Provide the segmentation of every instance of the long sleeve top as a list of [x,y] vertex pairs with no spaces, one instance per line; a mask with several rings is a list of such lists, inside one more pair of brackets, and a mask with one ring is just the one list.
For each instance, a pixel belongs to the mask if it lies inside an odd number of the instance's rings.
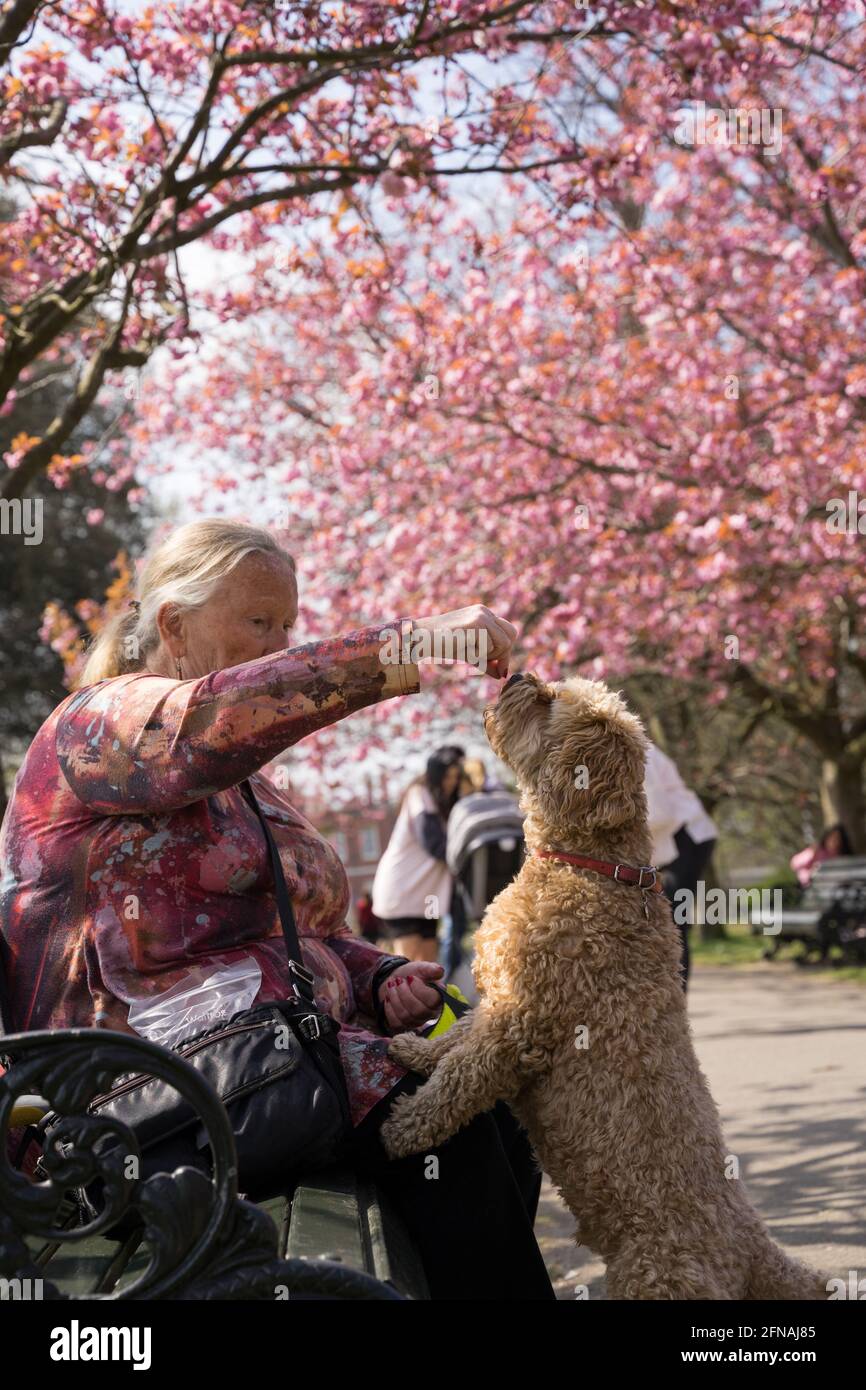
[[809,845],[790,858],[790,866],[796,874],[800,885],[804,888],[808,886],[819,863],[831,858],[836,857],[820,845]]
[[674,837],[683,826],[697,844],[717,837],[718,831],[696,794],[684,784],[675,763],[654,744],[650,742],[647,754],[645,789],[648,806],[648,823],[653,845],[653,864],[661,867],[671,863],[679,856]]
[[406,1073],[389,1057],[376,996],[379,981],[400,961],[351,934],[346,921],[350,898],[347,876],[335,850],[260,769],[279,753],[314,731],[395,694],[419,691],[418,666],[380,664],[381,631],[398,621],[280,652],[197,679],[180,681],[147,673],[118,676],[75,692],[57,707],[37,732],[18,774],[0,836],[0,939],[9,997],[10,1031],[95,1026],[133,1033],[128,1014],[210,965],[227,965],[250,956],[262,972],[256,1003],[287,997],[289,976],[266,841],[256,815],[237,784],[249,777],[278,847],[295,914],[304,963],[314,976],[317,1003],[343,1025],[338,1036],[355,1125]]
[[[407,790],[394,825],[388,845],[378,864],[372,887],[373,911],[384,921],[403,918],[438,919],[448,912],[454,880],[445,862],[445,832],[429,790],[414,783]],[[442,836],[430,833],[430,827],[438,819]]]

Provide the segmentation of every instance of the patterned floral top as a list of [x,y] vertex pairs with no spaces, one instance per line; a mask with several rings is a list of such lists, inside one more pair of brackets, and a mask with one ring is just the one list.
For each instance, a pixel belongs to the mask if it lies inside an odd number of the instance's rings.
[[75,692],[61,703],[36,734],[18,774],[0,837],[0,925],[13,1031],[97,1026],[130,1033],[129,1005],[177,986],[195,968],[252,957],[262,971],[258,1003],[288,995],[288,971],[265,836],[238,784],[249,776],[277,844],[295,911],[304,964],[314,973],[317,1002],[343,1025],[338,1035],[355,1125],[406,1073],[387,1057],[387,1041],[373,990],[398,960],[352,934],[345,921],[350,898],[347,875],[334,849],[259,770],[284,749],[316,730],[392,695],[419,691],[417,665],[380,664],[381,632],[397,621],[274,654],[194,680],[179,681],[147,673],[119,676]]

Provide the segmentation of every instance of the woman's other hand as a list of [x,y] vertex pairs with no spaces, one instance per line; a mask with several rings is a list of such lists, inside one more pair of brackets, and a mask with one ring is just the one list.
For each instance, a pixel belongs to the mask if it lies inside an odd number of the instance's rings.
[[437,962],[414,961],[406,963],[391,972],[382,983],[380,990],[380,1001],[383,1006],[386,1023],[391,1031],[403,1031],[418,1027],[433,1016],[442,1004],[441,995],[428,984],[429,979],[440,982],[445,968]]
[[[498,617],[485,605],[477,604],[446,613],[414,620],[413,650],[421,646],[420,656],[422,660],[428,651],[433,660],[465,660],[498,680],[507,677],[510,656],[517,634],[517,628],[505,619]],[[419,645],[414,636],[419,633],[426,634],[426,639]]]

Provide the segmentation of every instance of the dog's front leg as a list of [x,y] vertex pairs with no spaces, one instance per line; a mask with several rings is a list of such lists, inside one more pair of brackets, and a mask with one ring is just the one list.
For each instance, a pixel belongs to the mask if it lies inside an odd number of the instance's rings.
[[524,1082],[518,1059],[518,1050],[506,1041],[508,1031],[501,1020],[494,1026],[481,1005],[471,1014],[471,1025],[464,1030],[437,1064],[430,1079],[412,1095],[403,1095],[396,1098],[380,1130],[381,1139],[387,1153],[394,1158],[429,1149],[442,1143],[478,1114],[490,1109],[499,1100],[515,1095]]
[[410,1070],[426,1075],[430,1074],[446,1054],[453,1049],[468,1030],[472,1028],[473,1014],[469,1012],[462,1016],[443,1033],[434,1038],[426,1038],[412,1032],[398,1033],[392,1040],[388,1050],[388,1055]]

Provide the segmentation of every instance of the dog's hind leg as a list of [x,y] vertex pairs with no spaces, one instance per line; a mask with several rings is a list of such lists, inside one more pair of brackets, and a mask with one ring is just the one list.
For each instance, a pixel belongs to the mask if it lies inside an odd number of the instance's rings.
[[727,1300],[733,1297],[707,1259],[657,1247],[653,1249],[642,1242],[638,1245],[628,1243],[621,1248],[607,1266],[607,1298],[613,1300],[642,1301],[695,1300]]
[[799,1261],[786,1255],[762,1227],[755,1235],[751,1247],[753,1251],[750,1262],[744,1299],[757,1300],[826,1301],[828,1297],[828,1277],[807,1267]]

